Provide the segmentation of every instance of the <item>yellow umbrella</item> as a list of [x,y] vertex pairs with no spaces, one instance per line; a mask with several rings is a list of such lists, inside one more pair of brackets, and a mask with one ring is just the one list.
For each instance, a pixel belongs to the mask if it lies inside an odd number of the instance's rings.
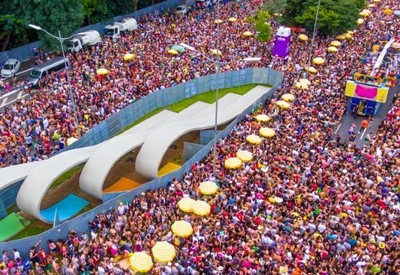
[[275,130],[271,128],[266,127],[262,127],[259,131],[260,135],[264,137],[270,138],[274,136],[275,134]]
[[278,101],[277,100],[276,105],[283,109],[289,109],[291,107],[290,103],[289,103],[285,101]]
[[369,4],[368,7],[371,8],[375,7],[377,5],[373,4]]
[[183,198],[178,201],[178,205],[179,209],[185,212],[192,212],[192,207],[195,201],[196,200],[194,200],[190,198]]
[[193,229],[190,223],[187,222],[183,220],[178,220],[180,221],[176,221],[172,224],[171,229],[175,236],[182,237],[188,237],[192,235],[193,233]]
[[352,37],[353,36],[349,33],[344,33],[346,34],[342,34],[344,35],[346,39],[351,39]]
[[74,137],[70,137],[69,139],[68,137],[66,144],[67,142],[67,146],[69,146],[78,140],[78,139]]
[[204,195],[210,195],[214,194],[218,191],[218,187],[215,182],[210,181],[206,181],[201,183],[200,182],[199,189],[200,193]]
[[222,55],[221,51],[216,49],[212,49],[211,52],[213,55],[217,55],[217,54],[221,56]]
[[106,75],[110,72],[106,69],[104,68],[99,68],[98,70],[97,68],[96,74],[99,75]]
[[236,155],[241,161],[246,163],[247,162],[251,161],[253,158],[253,157],[252,153],[246,150],[239,150],[236,154]]
[[289,102],[294,100],[295,99],[294,95],[288,93],[283,95],[281,96],[283,97],[281,97],[284,101]]
[[177,53],[179,52],[173,49],[169,49],[167,52],[170,54],[175,55],[179,54]]
[[262,141],[261,137],[258,136],[258,135],[250,134],[252,135],[248,135],[246,138],[246,141],[252,144],[259,145]]
[[328,52],[338,52],[338,49],[336,47],[332,46],[330,47],[328,47]]
[[383,12],[385,15],[391,15],[393,12],[393,10],[389,9],[384,9]]
[[226,168],[231,169],[237,169],[241,167],[242,166],[242,162],[239,158],[234,157],[226,159],[224,164]]
[[127,53],[129,54],[125,54],[124,57],[124,61],[129,61],[133,59],[134,59],[135,55],[133,54]]
[[238,20],[234,17],[232,17],[227,20],[230,22],[235,22]]
[[351,31],[348,31],[346,32],[352,35],[356,32],[354,31],[353,31],[349,30]]
[[332,46],[337,47],[341,46],[342,43],[340,41],[334,40],[336,41],[333,41],[329,44]]
[[252,33],[253,32],[247,31],[243,33],[243,36],[248,37],[252,36],[254,34]]
[[303,78],[299,80],[299,82],[304,83],[309,86],[310,84],[311,86],[311,82],[307,79]]
[[371,14],[371,11],[368,9],[364,9],[361,11],[369,14]]
[[299,40],[303,41],[307,41],[308,40],[308,36],[304,34],[300,34],[298,37]]
[[316,69],[313,67],[308,67],[307,69],[309,72],[314,74],[317,73],[317,69]]
[[145,273],[150,271],[152,269],[153,265],[152,258],[145,252],[134,252],[129,258],[130,265],[135,272]]
[[209,214],[210,214],[211,206],[206,202],[201,200],[197,200],[193,205],[193,211],[196,215],[201,216],[205,216]]
[[304,82],[297,82],[295,85],[296,88],[299,89],[308,90],[309,88],[309,86]]
[[359,25],[363,24],[365,20],[361,18],[360,17],[357,21],[358,26]]
[[341,35],[337,35],[336,38],[339,40],[345,40],[346,38],[344,35],[340,34]]
[[255,117],[257,121],[262,122],[267,122],[271,120],[271,119],[268,115],[262,114],[260,114]]
[[216,19],[214,22],[214,23],[219,24],[223,23],[223,20],[220,19]]
[[377,3],[381,2],[381,0],[374,0],[375,3]]
[[156,261],[165,264],[169,262],[173,261],[176,255],[175,247],[171,244],[165,241],[158,241],[151,249],[153,257]]
[[363,17],[367,17],[371,14],[363,11],[358,14],[361,15]]
[[313,63],[319,65],[320,65],[324,64],[325,60],[324,59],[320,57],[317,57],[313,59]]

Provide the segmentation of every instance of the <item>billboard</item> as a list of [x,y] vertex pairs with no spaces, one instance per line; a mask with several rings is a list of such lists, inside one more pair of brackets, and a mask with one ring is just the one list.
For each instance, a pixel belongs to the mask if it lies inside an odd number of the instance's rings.
[[346,85],[345,94],[347,96],[357,98],[364,99],[377,102],[384,103],[386,102],[388,93],[389,92],[389,88],[369,85],[358,83],[354,81],[347,81]]

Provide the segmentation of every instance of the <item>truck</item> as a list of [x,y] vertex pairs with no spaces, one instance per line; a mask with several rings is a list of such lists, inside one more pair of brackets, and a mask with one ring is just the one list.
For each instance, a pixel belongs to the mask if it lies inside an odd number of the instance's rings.
[[69,50],[76,52],[77,52],[81,50],[86,46],[96,45],[97,43],[101,42],[101,37],[98,31],[94,30],[89,30],[91,31],[82,32],[77,34],[73,36],[73,38],[69,40]]
[[138,27],[136,19],[132,18],[126,18],[119,22],[115,22],[114,24],[105,26],[105,35],[108,36],[112,37],[113,40],[117,40],[121,35],[122,34],[126,32],[136,30]]

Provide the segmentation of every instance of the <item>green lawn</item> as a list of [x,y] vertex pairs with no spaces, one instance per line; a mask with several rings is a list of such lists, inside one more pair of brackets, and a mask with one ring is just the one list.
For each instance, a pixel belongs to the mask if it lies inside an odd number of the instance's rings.
[[19,233],[12,237],[9,241],[16,240],[20,239],[37,235],[42,233],[50,229],[51,227],[51,225],[50,224],[48,228],[42,227],[37,226],[35,223],[32,223],[25,228]]
[[74,167],[67,171],[59,177],[53,182],[49,188],[50,189],[54,189],[56,188],[64,182],[68,180],[77,173],[81,171],[83,168],[84,164],[80,164],[80,165]]
[[[216,95],[215,89],[211,91],[200,94],[194,96],[172,104],[161,108],[156,109],[149,113],[144,116],[125,128],[118,132],[116,135],[118,135],[149,118],[160,112],[165,109],[170,110],[174,112],[179,112],[185,109],[198,101],[202,101],[210,104],[216,101]],[[250,84],[237,87],[221,89],[219,91],[219,99],[229,93],[233,93],[243,95],[255,87],[260,84]],[[272,87],[269,85],[263,85],[261,86]]]

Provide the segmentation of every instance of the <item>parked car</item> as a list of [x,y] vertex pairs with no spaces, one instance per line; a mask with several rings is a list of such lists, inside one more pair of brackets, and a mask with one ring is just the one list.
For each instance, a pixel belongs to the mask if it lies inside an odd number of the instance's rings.
[[181,5],[176,8],[176,13],[182,14],[186,14],[187,13],[187,9],[185,5]]
[[21,63],[19,60],[15,59],[9,59],[3,64],[1,72],[1,76],[5,78],[14,76],[19,70],[21,65]]

